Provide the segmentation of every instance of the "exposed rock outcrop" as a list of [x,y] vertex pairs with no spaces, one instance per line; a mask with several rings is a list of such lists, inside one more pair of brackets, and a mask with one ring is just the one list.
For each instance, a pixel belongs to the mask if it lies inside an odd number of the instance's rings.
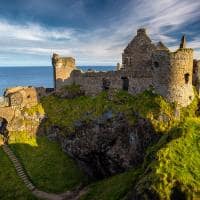
[[75,124],[76,128],[74,133],[70,134],[67,138],[63,138],[59,133],[59,127],[53,127],[54,134],[48,137],[57,137],[62,145],[62,148],[77,161],[84,170],[92,177],[97,178],[101,178],[109,176],[127,170],[132,167],[136,166],[142,162],[145,154],[145,149],[153,142],[158,138],[150,122],[142,118],[138,118],[135,125],[131,126],[125,116],[121,112],[115,115],[110,111],[100,117],[96,119],[89,122],[80,121]]

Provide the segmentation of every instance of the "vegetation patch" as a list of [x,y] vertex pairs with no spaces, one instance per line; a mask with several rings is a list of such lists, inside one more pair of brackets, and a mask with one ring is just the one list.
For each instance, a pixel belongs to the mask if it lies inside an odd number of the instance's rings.
[[39,137],[31,136],[25,132],[16,132],[11,134],[9,144],[12,149],[23,165],[33,183],[40,189],[45,191],[54,192],[62,192],[73,188],[79,185],[79,184],[87,182],[87,179],[71,158],[64,153],[62,151],[60,147],[57,143],[49,141],[46,137]]
[[145,172],[140,178],[138,183],[136,187],[138,193],[144,197],[150,194],[157,194],[160,199],[180,199],[182,195],[186,199],[191,199],[200,192],[200,175],[199,171],[200,167],[200,118],[188,118],[187,119],[175,128],[174,128],[166,135],[161,138],[158,144],[150,148],[148,153],[151,154],[151,157],[147,163],[149,163],[148,165],[144,165]]
[[36,105],[31,107],[32,108],[24,108],[23,112],[28,114],[29,116],[40,115],[44,115],[45,113],[43,108],[41,104],[40,103]]
[[113,176],[109,178],[99,181],[91,185],[90,184],[89,190],[87,194],[80,199],[83,200],[119,200],[123,199],[123,198],[133,186],[137,178],[140,173],[140,170],[136,169],[137,170],[131,170],[127,172]]
[[106,111],[111,110],[115,113],[122,112],[126,115],[130,123],[135,123],[135,114],[139,115],[150,120],[155,128],[158,132],[163,132],[169,129],[177,123],[174,116],[175,109],[174,105],[169,103],[160,96],[155,94],[150,90],[136,96],[134,96],[125,91],[115,91],[103,92],[98,95],[94,97],[88,96],[82,96],[72,99],[64,99],[53,95],[43,98],[42,103],[45,112],[47,117],[46,123],[49,125],[54,125],[62,127],[66,129],[73,130],[75,122],[81,120],[90,120],[95,118],[101,115]]
[[26,188],[24,184],[21,180],[16,173],[15,169],[13,166],[13,165],[6,154],[4,153],[2,148],[0,146],[0,165],[1,169],[0,176],[0,199],[3,200],[11,200],[16,199],[25,200],[29,199],[30,200],[36,200],[36,198],[32,196],[31,192]]

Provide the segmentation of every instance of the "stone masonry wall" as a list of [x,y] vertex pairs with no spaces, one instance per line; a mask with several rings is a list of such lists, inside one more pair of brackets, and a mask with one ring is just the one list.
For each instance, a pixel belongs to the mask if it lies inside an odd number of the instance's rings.
[[144,77],[140,77],[139,78],[137,74],[133,74],[127,73],[128,72],[122,70],[106,72],[86,72],[84,73],[79,70],[75,70],[71,75],[70,82],[73,83],[79,84],[88,95],[95,95],[102,91],[103,89],[103,82],[105,79],[110,82],[109,88],[112,89],[123,89],[123,78],[126,77],[129,81],[129,85],[128,89],[129,93],[136,94],[141,92],[145,90],[151,85],[152,85],[152,78],[149,76]]
[[71,57],[61,57],[57,54],[53,54],[52,61],[53,66],[54,70],[54,88],[57,89],[58,89],[67,83],[67,82],[70,77],[72,71],[76,69],[75,64],[75,59]]
[[153,56],[152,63],[153,61],[153,84],[157,93],[160,94],[168,99],[169,101],[174,102],[178,102],[181,106],[186,106],[190,104],[194,97],[193,87],[192,83],[193,67],[193,50],[191,49],[179,49],[175,52],[163,51],[156,51]]
[[194,60],[193,65],[193,78],[192,82],[193,80],[193,85],[194,85],[199,95],[200,93],[200,60]]
[[151,67],[152,53],[155,51],[156,47],[146,33],[146,30],[144,29],[139,29],[136,36],[128,45],[125,49],[122,55],[122,64],[125,69],[126,70],[136,72],[141,75],[140,76],[148,73],[150,76],[151,72]]

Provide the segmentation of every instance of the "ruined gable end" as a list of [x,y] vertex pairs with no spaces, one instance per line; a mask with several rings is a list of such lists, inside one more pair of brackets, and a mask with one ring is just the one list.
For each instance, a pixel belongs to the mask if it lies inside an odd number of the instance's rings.
[[152,53],[156,48],[147,34],[145,29],[140,29],[137,32],[137,34],[134,38],[128,45],[124,50],[123,54],[122,55],[122,61],[123,67],[125,70],[135,72],[141,75],[142,74],[146,74],[150,73],[151,67],[151,59]]
[[57,54],[54,53],[52,57],[52,63],[54,71],[54,87],[55,89],[59,89],[61,87],[69,81],[70,83],[70,76],[72,72],[72,71],[76,69],[75,63],[75,59],[71,57],[61,57]]

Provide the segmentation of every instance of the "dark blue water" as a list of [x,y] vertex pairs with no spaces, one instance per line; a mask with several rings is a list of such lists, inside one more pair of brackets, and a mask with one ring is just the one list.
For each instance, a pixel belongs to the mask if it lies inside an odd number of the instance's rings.
[[[53,87],[53,68],[51,67],[0,67],[0,96],[2,96],[5,89],[5,88],[19,86],[32,86],[41,87],[39,86],[48,87]],[[84,71],[86,71],[90,69],[92,70],[101,71],[107,71],[114,70],[115,67],[111,66],[96,66],[94,67],[82,66],[78,68]]]

